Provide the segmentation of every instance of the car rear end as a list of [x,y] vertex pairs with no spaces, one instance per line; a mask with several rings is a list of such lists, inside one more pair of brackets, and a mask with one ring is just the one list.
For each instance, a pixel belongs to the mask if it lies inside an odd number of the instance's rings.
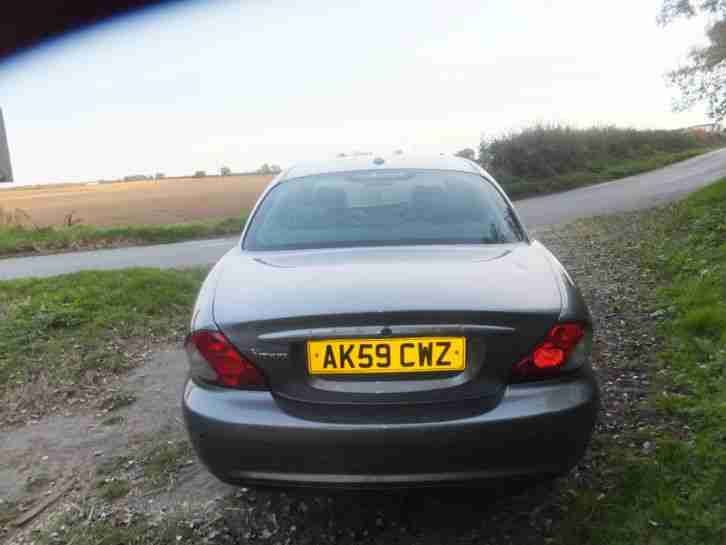
[[543,246],[524,239],[494,245],[442,244],[295,249],[270,252],[236,247],[214,268],[201,291],[186,345],[191,371],[183,396],[183,413],[195,449],[210,471],[226,482],[349,487],[404,486],[469,482],[473,480],[558,474],[569,470],[581,457],[591,435],[598,409],[598,387],[589,362],[592,325],[582,298],[566,272]]
[[[201,458],[213,473],[226,482],[264,481],[305,484],[380,485],[462,481],[499,477],[563,473],[583,455],[597,413],[597,385],[587,362],[574,361],[586,351],[576,345],[561,367],[572,366],[573,370],[559,374],[551,367],[540,377],[539,367],[531,377],[518,371],[493,373],[485,381],[454,372],[443,377],[423,374],[401,380],[330,379],[312,378],[296,385],[269,381],[260,369],[270,370],[280,363],[276,355],[262,353],[256,360],[257,375],[242,370],[239,383],[232,385],[234,373],[220,374],[228,384],[216,385],[204,380],[189,380],[184,395],[184,412],[193,443]],[[486,349],[491,362],[503,337],[462,330],[445,334],[467,339],[471,373],[475,373]],[[522,360],[536,362],[537,354],[544,352],[543,363],[549,367],[556,358],[551,340],[544,340]],[[290,341],[291,361],[302,368],[307,368],[301,340]],[[239,358],[241,369],[252,365],[247,358]],[[194,337],[190,338],[188,350],[195,352]],[[230,342],[225,350],[237,352]]]

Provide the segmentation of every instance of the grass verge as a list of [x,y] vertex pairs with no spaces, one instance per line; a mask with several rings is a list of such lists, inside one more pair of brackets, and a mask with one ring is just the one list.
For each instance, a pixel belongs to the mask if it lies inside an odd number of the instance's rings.
[[[654,413],[661,424],[646,429],[630,431],[625,441],[636,448],[627,448],[604,445],[608,473],[597,486],[578,490],[563,524],[564,543],[608,545],[628,543],[681,545],[685,543],[714,544],[726,543],[726,178],[665,209],[659,209],[641,217],[644,239],[640,244],[643,270],[653,281],[644,294],[658,309],[660,338],[663,349],[652,372],[653,386],[643,408]],[[645,440],[654,446],[651,451],[638,448]]]
[[231,218],[167,225],[143,225],[112,227],[99,227],[91,225],[75,225],[67,227],[35,227],[24,225],[0,225],[0,256],[8,256],[31,253],[46,253],[67,250],[78,250],[125,246],[172,243],[187,240],[211,238],[239,234],[247,217]]
[[[184,270],[129,269],[117,271],[91,271],[40,279],[26,279],[0,282],[0,400],[0,422],[23,413],[38,416],[54,405],[68,407],[67,396],[84,394],[83,390],[103,386],[105,377],[127,370],[140,360],[140,354],[163,343],[180,338],[185,331],[190,309],[206,272],[202,269]],[[111,398],[112,408],[120,407],[133,401],[123,392]]]
[[544,178],[529,178],[503,177],[500,181],[504,189],[512,199],[518,199],[563,191],[607,181],[635,175],[660,168],[713,151],[718,148],[707,147],[691,149],[674,152],[655,152],[639,158],[596,161],[589,163],[586,168],[565,174]]

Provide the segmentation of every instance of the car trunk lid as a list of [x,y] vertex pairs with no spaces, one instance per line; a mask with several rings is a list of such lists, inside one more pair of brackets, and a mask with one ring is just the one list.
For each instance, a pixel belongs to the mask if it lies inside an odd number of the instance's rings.
[[[546,257],[536,248],[527,244],[487,246],[391,247],[281,252],[230,252],[217,285],[214,306],[215,321],[232,342],[262,369],[281,405],[293,412],[323,419],[373,418],[378,414],[417,415],[422,405],[439,404],[441,415],[451,408],[452,418],[467,410],[483,411],[496,405],[504,390],[511,366],[533,346],[557,319],[561,305],[560,294]],[[467,349],[467,366],[465,371],[384,375],[313,375],[308,371],[306,345],[314,339],[342,339],[418,337],[465,337]]]

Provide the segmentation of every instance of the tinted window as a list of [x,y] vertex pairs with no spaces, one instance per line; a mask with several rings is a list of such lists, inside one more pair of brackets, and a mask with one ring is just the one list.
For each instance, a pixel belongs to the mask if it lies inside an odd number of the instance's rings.
[[245,250],[268,250],[385,245],[478,243],[485,244],[509,243],[522,240],[523,235],[507,204],[490,184],[478,175],[445,171],[423,170],[380,170],[349,173],[339,173],[305,177],[285,181],[269,192],[256,212],[244,241]]

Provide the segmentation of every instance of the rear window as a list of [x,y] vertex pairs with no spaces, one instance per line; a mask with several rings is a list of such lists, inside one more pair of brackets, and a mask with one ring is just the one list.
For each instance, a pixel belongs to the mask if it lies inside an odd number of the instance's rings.
[[493,186],[478,175],[446,171],[408,170],[383,170],[328,174],[297,178],[282,182],[267,194],[253,217],[244,241],[244,248],[248,250],[280,250],[364,246],[438,244],[496,244],[523,241],[523,233],[510,208]]

